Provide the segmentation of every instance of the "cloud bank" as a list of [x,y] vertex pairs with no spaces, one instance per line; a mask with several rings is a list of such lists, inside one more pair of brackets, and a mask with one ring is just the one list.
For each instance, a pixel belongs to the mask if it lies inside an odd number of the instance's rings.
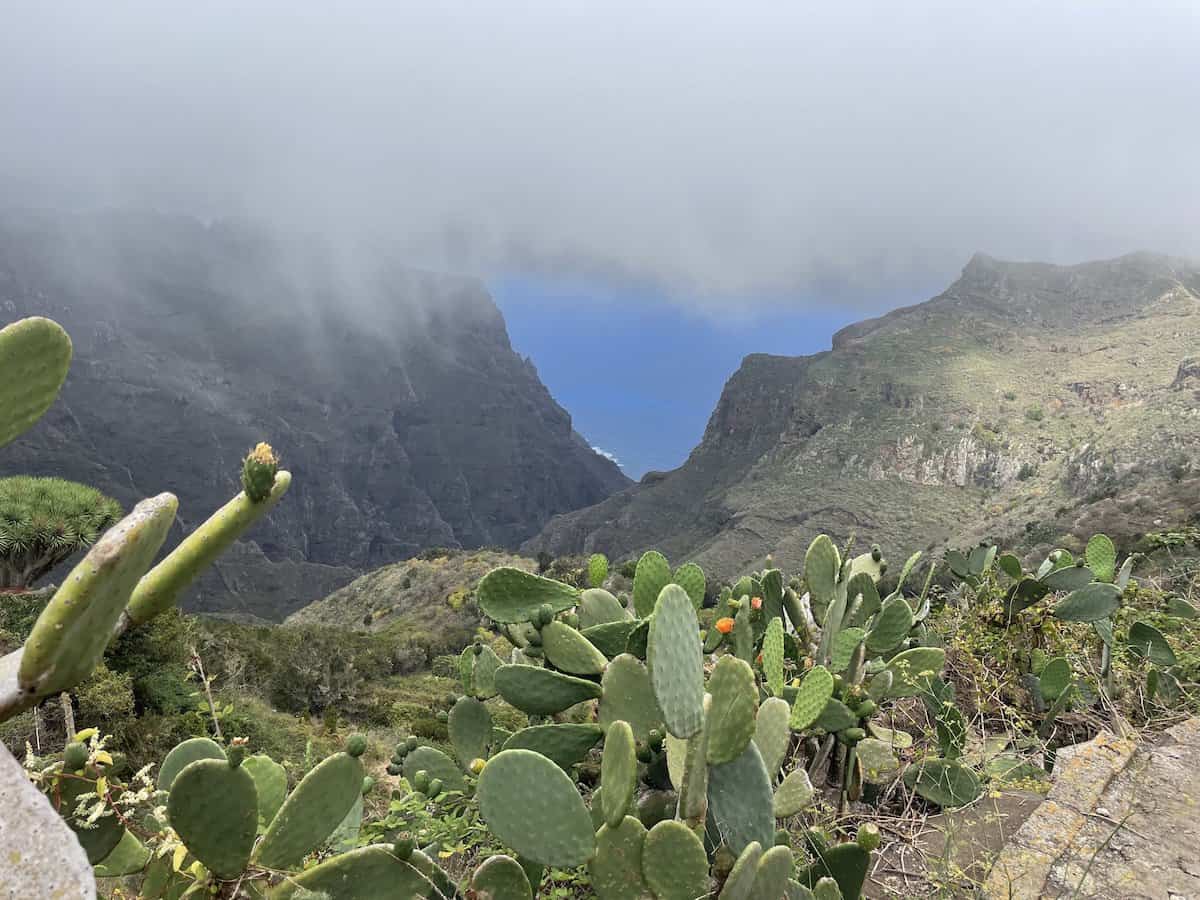
[[651,284],[685,301],[711,305],[769,299],[812,304],[947,280],[976,248],[1004,257],[1071,261],[1143,248],[1200,257],[1200,6],[1190,0],[954,2],[625,2],[350,2],[335,4],[62,0],[8,5],[0,38],[0,202],[147,206],[210,217],[251,216],[337,235],[386,235],[416,264],[482,274],[539,273]]

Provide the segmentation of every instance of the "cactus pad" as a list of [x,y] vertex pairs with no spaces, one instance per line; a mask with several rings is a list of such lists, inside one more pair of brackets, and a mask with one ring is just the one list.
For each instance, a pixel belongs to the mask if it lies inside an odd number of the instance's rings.
[[818,718],[832,696],[834,689],[834,677],[824,666],[816,666],[805,675],[791,709],[790,726],[792,730],[801,731],[811,726]]
[[923,798],[944,808],[951,808],[964,805],[974,801],[980,794],[980,783],[975,773],[956,761],[935,759],[910,766],[904,774],[904,784]]
[[677,737],[687,738],[698,732],[703,723],[703,658],[695,610],[686,592],[680,586],[669,584],[660,592],[651,621],[648,642],[648,666],[652,686],[668,730]]
[[1083,566],[1070,565],[1050,572],[1041,579],[1042,584],[1051,592],[1060,592],[1073,591],[1086,586],[1096,580],[1090,568]]
[[149,567],[162,544],[175,517],[177,501],[174,495],[165,493],[138,503],[132,512],[105,533],[67,577],[38,618],[25,643],[18,672],[19,687],[30,696],[37,697],[68,690],[90,674],[106,648],[115,625],[135,585]]
[[792,858],[790,848],[783,846],[775,846],[765,851],[759,861],[752,894],[753,898],[781,898],[785,896],[788,879],[792,872]]
[[790,740],[789,720],[791,709],[786,701],[777,697],[767,698],[760,706],[756,719],[756,725],[754,739],[769,775],[774,780],[786,756]]
[[601,827],[596,836],[597,852],[587,865],[592,888],[600,900],[648,900],[651,895],[643,877],[643,849],[647,831],[638,819],[627,815],[614,829],[605,824]]
[[602,678],[602,694],[599,705],[599,722],[604,728],[619,720],[628,722],[638,740],[645,740],[651,730],[663,727],[663,715],[651,685],[648,670],[639,660],[627,653],[614,658],[609,664]]
[[616,622],[626,621],[630,619],[628,612],[610,592],[597,586],[582,592],[577,607],[581,629]]
[[780,784],[773,797],[772,810],[775,818],[787,818],[801,812],[812,803],[815,791],[805,768],[799,767],[788,774]]
[[287,790],[287,776],[285,768],[266,755],[258,754],[246,758],[241,765],[254,779],[258,800],[258,814],[260,831],[264,831],[276,814],[286,798]]
[[398,858],[389,845],[371,845],[333,857],[299,874],[290,876],[272,890],[271,900],[300,900],[307,897],[327,897],[331,900],[378,900],[385,897],[414,898],[434,896],[435,885],[411,864]]
[[353,805],[361,796],[364,771],[359,759],[343,752],[326,758],[306,775],[287,798],[269,826],[256,852],[256,860],[264,867],[282,869],[295,865],[325,841],[345,818]]
[[693,604],[694,608],[698,611],[702,608],[706,590],[706,579],[703,571],[696,563],[687,563],[677,569],[673,576],[672,581],[685,589]]
[[867,636],[866,645],[868,652],[872,654],[884,653],[897,648],[907,636],[913,625],[912,611],[907,602],[901,597],[897,597],[882,608],[876,617]]
[[768,895],[756,895],[752,894],[757,874],[758,864],[763,854],[761,845],[757,842],[750,842],[736,859],[717,900],[749,900],[753,897]]
[[[404,776],[411,786],[418,772],[425,771],[430,779],[442,780],[444,791],[465,791],[466,784],[461,771],[451,758],[441,751],[433,747],[421,746],[411,751],[405,756],[403,766]],[[468,765],[473,757],[463,761],[464,765]]]
[[945,661],[945,652],[943,648],[927,647],[915,647],[898,654],[889,661],[884,671],[890,671],[894,678],[887,696],[892,697],[915,696],[927,689],[931,681],[943,668]]
[[129,600],[127,613],[132,623],[141,624],[174,605],[180,595],[200,573],[233,544],[235,540],[270,511],[286,493],[291,483],[291,473],[279,470],[269,495],[260,502],[253,502],[243,491],[214,513],[191,533],[139,581]]
[[481,815],[498,841],[526,858],[543,865],[569,868],[582,865],[594,854],[596,844],[589,814],[572,780],[552,761],[531,750],[504,750],[489,761],[480,776],[477,793]]
[[492,730],[492,718],[486,706],[480,701],[472,697],[464,697],[458,699],[449,712],[447,727],[450,740],[460,764],[465,767],[474,759],[485,756],[486,749],[490,739]]
[[124,833],[116,847],[99,863],[95,867],[96,878],[107,877],[119,877],[141,873],[150,860],[151,853],[142,842],[130,831],[122,829]]
[[506,702],[529,715],[550,715],[561,712],[578,703],[601,696],[601,686],[595,682],[537,667],[524,665],[502,665],[497,668],[494,678],[497,691]]
[[72,355],[72,343],[66,332],[54,321],[40,317],[30,317],[10,324],[0,330],[0,446],[6,445],[38,421],[54,402],[67,376]]
[[784,685],[784,633],[783,620],[777,617],[769,619],[763,639],[761,651],[762,659],[762,666],[766,682],[773,696],[778,697],[782,696]]
[[615,829],[620,825],[633,799],[637,784],[637,765],[636,750],[633,733],[628,723],[619,720],[610,726],[606,735],[601,765],[601,785],[605,789],[602,798],[603,817],[606,824]]
[[726,655],[721,657],[713,668],[707,685],[712,698],[705,726],[707,733],[707,761],[711,766],[729,762],[741,755],[754,736],[755,732],[758,692],[753,671],[747,663],[735,657]]
[[648,833],[643,843],[642,864],[643,878],[658,900],[695,900],[708,892],[708,861],[702,841],[683,823],[672,820],[658,822]]
[[[66,820],[67,824],[74,833],[89,862],[94,865],[108,856],[122,842],[126,829],[115,816],[103,816],[95,823],[95,827],[82,827],[73,814],[82,795],[93,790],[92,782],[83,779],[67,778],[59,780],[55,790],[47,791],[47,797],[56,812]],[[6,749],[0,756],[7,756]]]
[[170,823],[190,852],[218,878],[231,879],[240,875],[248,864],[257,833],[257,795],[253,777],[239,766],[235,767],[223,760],[201,759],[186,766],[174,779],[166,806]]
[[541,632],[543,647],[547,660],[560,671],[575,675],[596,675],[602,673],[608,661],[604,654],[576,629],[560,621],[555,620],[546,625]]
[[1087,545],[1085,552],[1086,565],[1093,571],[1097,581],[1106,582],[1111,582],[1115,579],[1116,571],[1116,549],[1110,538],[1103,534],[1099,533],[1092,536]]
[[1052,615],[1065,621],[1090,622],[1109,617],[1120,605],[1122,590],[1115,585],[1098,582],[1094,582],[1074,591],[1051,609]]
[[611,658],[625,652],[631,634],[640,623],[635,620],[627,618],[623,620],[595,625],[584,629],[580,632],[593,646],[607,657]]
[[607,557],[599,553],[590,555],[588,562],[587,567],[589,585],[593,588],[602,588],[608,576],[609,566]]
[[873,784],[880,784],[890,780],[897,772],[900,764],[893,751],[892,745],[877,738],[866,738],[855,745],[858,763],[861,768],[863,780]]
[[562,612],[576,605],[580,593],[571,586],[511,567],[501,567],[493,570],[483,577],[476,591],[476,599],[480,609],[496,623],[522,623],[534,620],[542,604],[548,604],[554,613]]
[[813,540],[806,553],[804,571],[805,578],[814,601],[824,605],[832,601],[841,566],[840,554],[830,538],[822,534]]
[[496,855],[487,859],[475,870],[471,882],[471,888],[475,900],[533,900],[533,892],[527,875],[519,863],[513,858],[503,855]]
[[739,757],[731,762],[709,768],[708,789],[709,812],[722,839],[738,855],[753,840],[764,846],[772,845],[774,837],[773,796],[769,777],[756,746],[752,742]]
[[800,878],[800,882],[816,888],[823,879],[832,878],[840,892],[840,896],[850,900],[857,900],[860,896],[870,862],[870,854],[855,843],[844,843],[816,852],[817,859]]
[[1055,657],[1046,663],[1039,676],[1039,687],[1043,701],[1051,702],[1057,699],[1071,684],[1072,674],[1070,665],[1065,657]]
[[1168,668],[1177,664],[1177,657],[1164,635],[1157,629],[1145,622],[1139,620],[1131,626],[1128,635],[1128,641],[1129,649],[1134,653],[1147,658],[1153,663],[1164,668]]
[[651,550],[643,554],[636,567],[633,590],[633,602],[637,615],[644,618],[650,615],[663,588],[671,582],[672,574],[668,561],[661,553]]
[[497,694],[494,682],[495,671],[503,663],[490,646],[484,644],[480,652],[474,656],[474,661],[471,674],[471,692],[477,699],[484,700],[489,699]]
[[563,768],[567,769],[583,760],[604,735],[604,730],[598,725],[587,723],[565,723],[532,726],[519,730],[505,740],[502,749],[525,749],[534,751],[550,759]]
[[175,746],[164,758],[159,770],[157,781],[158,790],[169,791],[177,774],[190,763],[203,759],[211,759],[226,760],[226,754],[220,745],[208,738],[199,737],[186,740]]
[[865,630],[856,626],[842,629],[836,633],[832,642],[830,661],[830,670],[835,673],[844,672],[849,666],[855,652],[864,639],[865,635]]

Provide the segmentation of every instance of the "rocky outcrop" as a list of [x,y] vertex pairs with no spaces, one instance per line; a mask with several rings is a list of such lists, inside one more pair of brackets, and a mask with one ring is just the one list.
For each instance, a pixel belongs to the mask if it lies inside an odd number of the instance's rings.
[[92,484],[125,503],[167,488],[181,497],[179,536],[234,493],[240,457],[259,439],[273,443],[296,478],[290,494],[239,548],[221,560],[186,603],[191,609],[277,619],[346,583],[361,572],[434,547],[514,546],[537,532],[551,516],[595,503],[630,483],[615,465],[592,451],[540,381],[533,365],[513,352],[501,314],[478,281],[406,270],[377,248],[351,251],[304,238],[284,238],[245,226],[146,215],[0,218],[0,316],[49,315],[66,326],[75,344],[75,361],[60,400],[38,426],[0,455],[0,473],[55,474]]
[[760,564],[769,552],[787,569],[799,568],[807,545],[818,532],[879,542],[895,556],[988,538],[1034,549],[1039,545],[1081,546],[1091,530],[1103,528],[1119,538],[1194,515],[1196,490],[1195,446],[1200,446],[1200,390],[1179,389],[1196,383],[1194,349],[1200,342],[1200,265],[1145,253],[1075,266],[1004,262],[979,254],[968,263],[958,281],[937,297],[840,330],[833,338],[832,350],[807,357],[748,356],[727,383],[702,440],[683,466],[620,492],[591,508],[556,517],[523,551],[604,552],[618,559],[657,545],[675,561],[694,559],[719,579]]

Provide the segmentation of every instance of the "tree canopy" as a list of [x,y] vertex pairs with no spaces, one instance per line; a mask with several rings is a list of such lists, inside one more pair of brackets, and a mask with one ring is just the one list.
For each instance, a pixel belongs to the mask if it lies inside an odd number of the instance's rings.
[[0,590],[18,590],[28,588],[75,552],[92,544],[123,514],[120,504],[94,488],[59,478],[18,476],[0,479]]

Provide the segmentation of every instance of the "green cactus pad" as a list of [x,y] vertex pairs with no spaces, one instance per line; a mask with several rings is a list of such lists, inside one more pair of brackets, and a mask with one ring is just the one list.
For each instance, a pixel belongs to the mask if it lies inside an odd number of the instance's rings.
[[807,673],[802,681],[795,700],[792,704],[789,724],[792,730],[801,731],[810,727],[818,718],[833,694],[834,688],[834,677],[824,666],[816,666]]
[[635,610],[638,616],[644,618],[650,615],[663,588],[671,582],[672,574],[668,561],[661,553],[651,550],[643,554],[636,567],[633,590],[633,601]]
[[860,572],[850,579],[847,585],[847,598],[852,601],[857,597],[861,598],[855,607],[855,613],[851,624],[862,625],[880,610],[882,603],[874,578],[869,574]]
[[[450,757],[434,747],[422,746],[406,754],[403,765],[404,778],[412,785],[417,772],[425,771],[431,779],[436,778],[441,780],[445,791],[465,791],[466,783],[462,772]],[[472,757],[463,761],[463,765],[469,765]]]
[[1085,558],[1087,565],[1093,572],[1097,581],[1110,583],[1114,581],[1116,573],[1116,549],[1110,538],[1103,534],[1098,533],[1092,536],[1087,545],[1085,552]]
[[769,622],[784,615],[784,604],[785,586],[782,572],[777,569],[770,569],[763,574],[762,583],[763,616]]
[[723,840],[737,855],[753,840],[764,846],[772,846],[774,836],[773,795],[769,776],[756,746],[752,742],[739,757],[731,762],[709,768],[708,789],[708,801],[709,811]]
[[270,511],[286,493],[291,483],[291,473],[281,470],[276,475],[273,488],[265,501],[253,502],[243,491],[217,511],[191,533],[139,581],[129,600],[127,615],[134,624],[143,623],[174,605],[181,594],[197,576],[232,545],[234,541]]
[[240,767],[234,767],[224,760],[202,759],[191,763],[178,773],[172,784],[167,806],[170,823],[190,852],[218,878],[231,879],[241,874],[249,862],[257,832],[258,819],[256,790],[253,778]]
[[625,816],[615,828],[603,824],[596,836],[597,854],[587,863],[591,886],[599,900],[649,900],[651,894],[643,878],[643,848],[647,832],[642,823],[632,816]]
[[547,603],[554,613],[562,612],[576,605],[579,599],[579,592],[571,586],[511,567],[501,567],[493,570],[483,577],[476,591],[476,600],[480,609],[496,623],[521,623],[533,621],[542,605]]
[[837,883],[833,878],[827,877],[821,877],[814,885],[811,895],[815,900],[845,900]]
[[828,604],[832,600],[841,567],[841,561],[839,551],[828,536],[822,534],[813,540],[806,552],[804,574],[810,593],[815,601],[822,604]]
[[649,632],[653,617],[637,621],[633,630],[630,631],[624,652],[643,660],[647,658]]
[[587,754],[604,737],[604,730],[598,725],[586,723],[564,723],[532,726],[517,731],[504,742],[502,749],[525,749],[537,752],[553,761],[566,770],[583,760]]
[[150,850],[130,831],[122,829],[123,834],[118,844],[101,862],[96,864],[94,872],[97,878],[108,877],[118,877],[132,875],[142,872],[151,858]]
[[530,750],[502,750],[488,762],[479,778],[477,793],[481,815],[498,841],[526,858],[547,866],[570,868],[584,864],[595,853],[596,843],[589,814],[572,780],[552,761]]
[[756,898],[780,898],[784,897],[793,866],[790,848],[783,846],[776,846],[767,850],[762,856],[757,867],[757,872],[751,897]]
[[[674,774],[678,779],[678,801],[676,813],[678,817],[691,827],[699,827],[705,823],[708,807],[708,779],[709,767],[705,764],[708,732],[706,727],[688,740],[684,748],[682,769]],[[711,697],[706,697],[706,715],[711,703]]]
[[175,517],[178,502],[172,494],[165,493],[138,503],[132,512],[104,534],[65,579],[39,617],[25,643],[17,675],[21,691],[32,699],[70,689],[91,673],[107,645],[131,591],[153,561]]
[[458,699],[449,712],[447,727],[450,740],[461,766],[466,767],[471,760],[485,756],[492,730],[492,718],[488,709],[482,702],[472,697],[464,697]]
[[749,663],[755,656],[755,628],[752,619],[752,608],[749,604],[745,604],[738,609],[734,619],[734,630],[729,636],[732,647],[733,654],[738,658]]
[[858,719],[847,706],[836,698],[831,698],[818,717],[813,726],[830,733],[838,732],[856,725]]
[[754,737],[756,722],[758,692],[753,671],[745,661],[727,655],[720,658],[714,667],[708,681],[708,690],[713,697],[705,725],[707,733],[707,761],[711,766],[729,762],[739,756]]
[[775,792],[772,803],[772,813],[777,818],[787,818],[797,814],[808,807],[812,802],[815,791],[805,768],[797,767],[785,777]]
[[637,784],[637,763],[635,742],[632,730],[627,722],[618,721],[609,726],[605,740],[601,766],[601,784],[605,789],[603,796],[603,813],[606,824],[611,828],[617,828],[625,817],[626,811],[632,803]]
[[1064,621],[1091,622],[1108,617],[1119,608],[1122,593],[1121,589],[1112,584],[1094,582],[1074,591],[1051,609],[1052,615]]
[[[47,797],[54,808],[65,820],[76,836],[90,863],[94,865],[106,858],[122,842],[126,829],[115,816],[103,816],[95,823],[95,827],[82,827],[73,814],[82,795],[93,791],[93,782],[83,779],[65,778],[60,780],[47,791]],[[96,775],[93,769],[90,774]]]
[[791,708],[784,699],[773,697],[764,701],[760,706],[757,714],[754,740],[768,772],[773,781],[787,755],[790,739],[789,723]]
[[629,621],[630,617],[627,611],[611,593],[596,586],[582,592],[577,607],[581,630],[604,624]]
[[944,808],[958,807],[973,802],[980,794],[980,784],[976,774],[960,763],[950,760],[934,759],[910,766],[905,772],[903,780],[907,787],[925,799]]
[[596,675],[602,673],[608,661],[604,654],[576,629],[556,619],[542,629],[543,649],[549,662],[559,670],[574,675]]
[[1050,702],[1055,700],[1071,685],[1072,673],[1068,660],[1064,657],[1055,657],[1046,663],[1039,676],[1039,688],[1043,700]]
[[889,697],[915,696],[926,690],[931,681],[943,668],[945,661],[945,652],[943,648],[927,647],[915,647],[898,654],[889,661],[885,671],[890,671],[893,676],[893,682],[888,693]]
[[838,631],[832,642],[830,661],[830,670],[835,673],[844,672],[849,666],[855,652],[864,639],[865,633],[864,629],[857,627],[849,627]]
[[845,580],[849,581],[861,574],[867,575],[876,581],[882,576],[882,559],[876,560],[873,553],[869,552],[855,557],[850,561],[849,570]]
[[612,658],[625,652],[631,634],[639,624],[638,620],[628,619],[596,625],[583,629],[580,633],[598,650],[607,657]]
[[503,663],[490,646],[484,644],[480,652],[474,656],[472,675],[471,693],[478,699],[483,700],[489,699],[497,694],[494,682],[495,672]]
[[642,876],[658,900],[695,900],[707,894],[709,869],[707,856],[702,842],[693,831],[681,822],[669,820],[660,822],[650,829],[643,842],[642,863]]
[[494,679],[497,690],[501,697],[511,705],[530,715],[551,715],[561,712],[578,703],[601,696],[601,684],[542,668],[524,665],[502,665],[497,668]]
[[470,695],[474,695],[474,670],[476,654],[474,645],[468,645],[459,655],[457,666],[459,676],[464,692]]
[[762,665],[766,683],[773,696],[778,697],[782,696],[784,685],[784,633],[783,620],[777,617],[769,619],[761,647]]
[[1091,569],[1085,566],[1069,566],[1052,571],[1041,579],[1042,584],[1051,592],[1064,592],[1073,591],[1084,587],[1096,580]]
[[677,569],[673,575],[672,582],[684,588],[691,600],[694,607],[698,612],[702,607],[706,591],[706,579],[703,571],[696,563],[687,563]]
[[474,872],[471,881],[471,889],[475,900],[532,900],[533,894],[529,879],[521,865],[513,858],[503,855],[488,857]]
[[1177,664],[1177,657],[1164,635],[1157,629],[1145,622],[1139,621],[1131,625],[1128,636],[1128,644],[1131,652],[1147,658],[1153,663],[1164,668],[1168,668]]
[[894,650],[906,638],[913,625],[913,616],[911,608],[902,597],[898,597],[883,607],[873,621],[866,640],[866,646],[869,653],[879,654]]
[[752,842],[745,847],[737,858],[729,874],[719,895],[718,900],[749,900],[753,897],[766,895],[752,895],[757,874],[758,864],[763,854],[761,845],[757,842]]
[[638,740],[645,740],[651,730],[664,728],[663,715],[653,690],[647,668],[637,658],[623,653],[611,660],[602,678],[602,694],[599,704],[599,723],[606,728],[619,719],[628,722]]
[[258,814],[260,831],[264,831],[276,814],[286,798],[287,790],[287,776],[285,768],[266,755],[258,754],[246,758],[241,765],[254,779],[258,800]]
[[863,780],[868,783],[881,784],[891,780],[898,770],[900,764],[890,744],[877,738],[867,738],[858,742],[855,746],[858,762],[862,771]]
[[[855,843],[842,843],[817,853],[817,860],[800,876],[799,881],[815,889],[822,879],[832,878],[840,892],[840,896],[849,900],[857,900],[860,896],[870,863],[870,854]],[[825,896],[838,896],[826,890]],[[818,891],[818,898],[823,895]]]
[[158,790],[169,791],[177,774],[190,763],[203,759],[226,760],[226,754],[220,745],[208,738],[199,737],[186,740],[175,746],[164,758],[159,770],[157,785]]
[[661,590],[651,622],[648,643],[648,666],[652,686],[668,730],[677,737],[689,738],[703,726],[703,658],[695,610],[686,592],[677,585],[669,584]]
[[593,588],[597,589],[602,588],[608,577],[609,566],[607,557],[603,554],[597,553],[591,555],[588,561],[587,568],[589,585]]
[[364,771],[360,759],[339,752],[325,759],[307,774],[288,797],[270,824],[256,852],[256,861],[267,868],[282,869],[296,865],[310,852],[320,846],[344,819],[361,794]]
[[913,737],[905,731],[890,729],[872,722],[867,727],[871,735],[893,749],[898,750],[910,749],[913,745]]
[[54,402],[67,376],[72,356],[72,343],[66,332],[54,321],[40,317],[30,317],[10,324],[0,330],[0,446],[6,445],[37,422]]
[[314,896],[331,900],[379,900],[383,898],[420,898],[434,896],[435,885],[411,864],[396,857],[390,846],[380,844],[360,848],[331,858],[316,866],[296,875],[289,876],[271,892],[271,900],[298,900]]

